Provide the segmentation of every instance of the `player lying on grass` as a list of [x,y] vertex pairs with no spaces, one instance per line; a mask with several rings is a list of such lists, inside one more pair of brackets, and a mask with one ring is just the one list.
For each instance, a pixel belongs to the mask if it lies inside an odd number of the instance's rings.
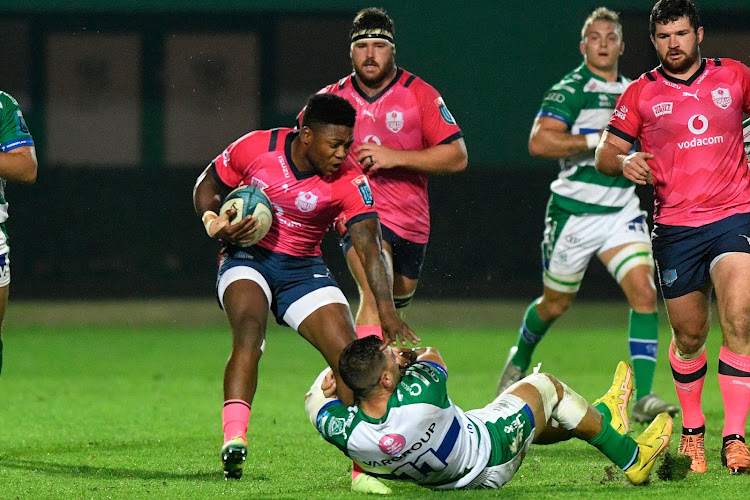
[[619,362],[610,391],[592,405],[553,376],[536,372],[513,385],[486,407],[465,412],[451,402],[446,390],[447,370],[439,352],[431,347],[411,349],[389,348],[381,351],[381,341],[373,336],[354,341],[344,349],[339,360],[339,375],[354,392],[357,404],[347,407],[334,397],[335,380],[328,368],[320,374],[305,398],[306,411],[322,436],[361,466],[367,474],[380,478],[410,481],[426,487],[439,489],[478,488],[499,488],[511,479],[520,466],[532,443],[550,444],[576,437],[590,443],[623,470],[630,483],[640,484],[646,481],[657,457],[667,449],[672,431],[672,418],[666,413],[659,414],[636,440],[627,435],[628,425],[627,406],[633,391],[633,372],[626,362]]

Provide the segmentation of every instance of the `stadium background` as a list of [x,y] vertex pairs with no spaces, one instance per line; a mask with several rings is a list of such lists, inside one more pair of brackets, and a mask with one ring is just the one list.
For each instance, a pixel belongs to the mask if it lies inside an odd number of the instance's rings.
[[[295,114],[308,95],[350,71],[347,34],[353,14],[361,7],[380,4],[396,21],[397,63],[428,81],[440,91],[465,134],[470,165],[464,174],[430,179],[433,231],[419,296],[425,298],[529,298],[540,292],[539,243],[549,183],[556,173],[556,162],[531,159],[526,150],[528,132],[544,90],[579,63],[578,36],[584,15],[603,3],[620,12],[625,26],[626,51],[619,69],[632,78],[657,64],[648,39],[648,13],[653,1],[568,2],[537,0],[531,8],[528,2],[431,2],[323,0],[312,2],[243,0],[121,0],[117,2],[86,0],[0,0],[0,42],[4,50],[0,87],[18,98],[36,142],[41,168],[34,186],[8,185],[11,243],[13,250],[13,299],[57,298],[211,297],[218,244],[208,239],[192,209],[191,191],[196,176],[223,147],[248,130],[293,124]],[[697,0],[708,35],[703,57],[730,56],[750,64],[750,6],[746,0]],[[580,295],[587,298],[617,298],[620,292],[599,263],[592,265]],[[327,260],[348,296],[356,295],[333,237],[324,242]],[[650,192],[644,190],[644,207],[650,207]]]

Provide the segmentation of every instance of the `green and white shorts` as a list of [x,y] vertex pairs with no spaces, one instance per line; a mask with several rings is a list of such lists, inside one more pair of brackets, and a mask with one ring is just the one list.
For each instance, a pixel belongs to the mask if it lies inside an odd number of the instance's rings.
[[651,253],[650,236],[645,211],[641,210],[638,199],[635,199],[615,213],[574,215],[561,210],[551,201],[547,208],[543,241],[541,245],[543,268],[543,280],[546,287],[565,293],[575,293],[579,288],[588,265],[593,256],[622,245],[630,244],[615,256],[608,267],[609,272],[619,283],[624,275],[635,266],[643,264],[653,266],[653,258]]
[[499,488],[509,481],[515,474],[521,465],[527,453],[535,435],[535,426],[533,413],[524,400],[512,394],[503,393],[491,403],[483,408],[467,411],[466,415],[474,421],[482,421],[489,432],[491,443],[491,454],[486,467],[466,488]]

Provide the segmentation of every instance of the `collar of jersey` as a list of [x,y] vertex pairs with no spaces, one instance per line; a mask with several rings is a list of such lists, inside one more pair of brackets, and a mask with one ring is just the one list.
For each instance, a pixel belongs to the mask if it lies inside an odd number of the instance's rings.
[[361,88],[358,84],[354,73],[350,74],[351,78],[352,85],[355,90],[361,98],[365,100],[371,104],[376,101],[386,92],[399,81],[403,73],[403,68],[397,68],[396,74],[391,82],[381,91],[375,95],[371,97],[366,94]]
[[[592,72],[583,61],[579,67],[580,71],[589,77],[607,83],[613,83],[606,80],[606,79]],[[623,81],[624,77],[618,72],[616,81],[619,82]],[[586,83],[585,81],[582,83]]]
[[656,68],[660,75],[664,78],[674,83],[689,86],[705,71],[707,63],[707,59],[703,58],[700,66],[692,76],[686,80],[682,80],[668,75],[664,72],[662,65]]

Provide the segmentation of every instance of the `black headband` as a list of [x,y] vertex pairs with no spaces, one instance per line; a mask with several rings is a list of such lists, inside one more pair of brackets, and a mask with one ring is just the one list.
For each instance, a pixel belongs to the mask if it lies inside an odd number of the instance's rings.
[[378,29],[364,29],[359,31],[352,34],[351,38],[351,42],[353,43],[362,39],[383,39],[387,41],[392,44],[394,44],[393,35],[390,31],[383,29],[376,28]]

